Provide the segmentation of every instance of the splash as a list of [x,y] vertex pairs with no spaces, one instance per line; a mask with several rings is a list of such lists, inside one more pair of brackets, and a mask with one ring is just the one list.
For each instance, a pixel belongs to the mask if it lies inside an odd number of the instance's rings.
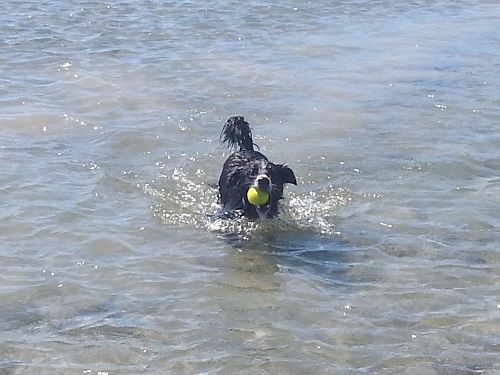
[[340,234],[336,231],[334,222],[336,209],[347,204],[351,201],[351,194],[349,190],[341,187],[327,186],[317,190],[313,190],[314,186],[311,183],[309,192],[302,194],[289,193],[289,199],[286,208],[290,217],[300,227],[304,229],[309,229],[327,235],[335,235]]
[[173,225],[193,225],[197,227],[202,227],[206,226],[207,215],[214,212],[217,208],[217,190],[203,182],[197,182],[191,179],[185,171],[181,168],[175,168],[171,176],[167,180],[167,188],[154,186],[158,181],[144,185],[144,192],[149,195],[154,197],[159,198],[159,203],[154,206],[154,214],[166,224]]
[[225,237],[242,239],[244,240],[268,233],[275,233],[306,230],[330,236],[338,234],[334,222],[336,209],[341,206],[346,205],[351,199],[350,193],[347,189],[329,186],[314,190],[314,185],[306,186],[307,193],[300,194],[291,192],[286,193],[287,198],[282,202],[282,211],[279,218],[271,220],[264,219],[252,222],[243,217],[236,217],[229,220],[220,216],[220,207],[217,202],[217,188],[201,180],[202,174],[197,172],[189,173],[182,168],[175,168],[170,176],[165,176],[166,187],[159,187],[157,181],[144,185],[144,192],[158,200],[157,204],[153,206],[154,215],[167,225],[176,225],[181,226],[188,225],[198,227]]

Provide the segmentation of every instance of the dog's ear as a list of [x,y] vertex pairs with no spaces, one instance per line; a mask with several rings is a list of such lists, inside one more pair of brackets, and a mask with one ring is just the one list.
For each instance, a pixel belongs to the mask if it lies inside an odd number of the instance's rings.
[[279,174],[280,180],[284,183],[288,183],[292,184],[297,185],[296,177],[295,176],[293,171],[289,167],[285,165],[277,164],[278,165],[274,165],[274,170]]

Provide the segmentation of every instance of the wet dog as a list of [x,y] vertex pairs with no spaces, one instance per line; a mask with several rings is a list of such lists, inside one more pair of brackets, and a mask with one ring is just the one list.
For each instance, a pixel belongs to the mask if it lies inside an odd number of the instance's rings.
[[[272,218],[279,214],[279,201],[283,199],[283,190],[286,183],[298,185],[293,171],[287,165],[271,163],[262,153],[255,151],[251,130],[248,123],[240,116],[235,116],[228,119],[223,128],[220,138],[221,142],[232,148],[239,148],[239,150],[231,154],[225,162],[219,180],[219,199],[224,215],[231,217],[235,214],[241,214],[250,219],[255,220],[261,217]],[[255,188],[270,195],[264,204],[256,205],[249,202],[247,194],[250,188]]]

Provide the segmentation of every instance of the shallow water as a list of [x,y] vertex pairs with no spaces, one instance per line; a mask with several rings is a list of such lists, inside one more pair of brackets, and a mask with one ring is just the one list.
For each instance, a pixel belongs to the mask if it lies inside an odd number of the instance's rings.
[[[419,1],[408,3],[383,1],[249,2],[216,1],[209,4],[126,0],[118,2],[1,2],[0,7],[0,193],[0,374],[10,374],[401,374],[495,374],[500,372],[500,229],[500,97],[500,9],[494,1]],[[217,142],[223,123],[231,115],[243,115],[251,124],[258,145],[271,160],[290,164],[299,180],[298,186],[287,186],[282,216],[273,222],[218,221],[210,216],[217,210],[215,184],[227,151]]]

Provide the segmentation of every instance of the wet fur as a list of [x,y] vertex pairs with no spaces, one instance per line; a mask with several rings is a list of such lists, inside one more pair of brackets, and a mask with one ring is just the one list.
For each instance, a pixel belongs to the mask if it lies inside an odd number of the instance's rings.
[[[225,215],[230,216],[236,214],[242,214],[248,218],[254,220],[260,217],[272,218],[279,214],[279,202],[283,198],[283,190],[286,183],[297,185],[296,178],[293,171],[287,165],[271,163],[261,152],[255,150],[251,130],[248,123],[240,116],[235,116],[228,119],[222,131],[220,139],[224,143],[233,148],[239,148],[239,150],[231,154],[225,162],[219,180],[219,200]],[[255,206],[249,203],[246,195],[248,188],[253,186],[268,191],[270,195],[268,202],[260,206]]]

